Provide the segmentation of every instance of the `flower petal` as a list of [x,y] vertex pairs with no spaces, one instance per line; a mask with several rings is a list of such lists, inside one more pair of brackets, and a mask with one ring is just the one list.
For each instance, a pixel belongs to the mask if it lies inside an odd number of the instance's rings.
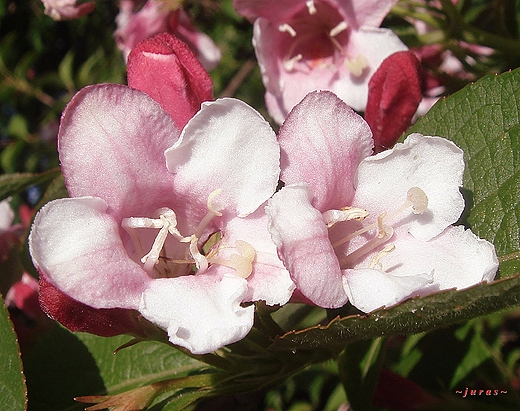
[[348,301],[342,286],[341,273],[338,260],[330,242],[327,228],[319,211],[312,207],[310,200],[311,194],[309,186],[305,184],[295,184],[284,187],[269,200],[266,210],[270,225],[269,230],[276,245],[280,256],[288,270],[299,291],[314,304],[327,308],[335,308],[340,307]]
[[427,242],[418,240],[408,233],[402,232],[395,233],[395,250],[384,257],[381,261],[388,272],[396,276],[409,275],[420,272],[433,272],[436,290],[442,290],[452,288],[463,289],[483,281],[492,281],[498,268],[498,261],[493,245],[485,240],[478,238],[469,230],[465,230],[463,226],[449,226],[440,235]]
[[261,1],[255,0],[233,0],[233,6],[238,13],[251,21],[253,21],[259,17],[263,17],[282,22],[288,20],[296,13],[303,8],[305,8],[304,1],[300,0],[285,0],[281,2],[277,0],[265,0]]
[[225,98],[209,103],[203,103],[201,111],[194,116],[184,129],[177,143],[165,152],[168,170],[174,174],[176,193],[184,195],[193,202],[205,205],[210,194],[219,188],[223,190],[216,200],[219,204],[241,216],[245,216],[253,212],[272,195],[278,183],[279,173],[279,148],[274,131],[259,113],[240,100]]
[[346,71],[328,88],[355,110],[360,111],[364,111],[366,107],[368,98],[368,85],[369,81],[384,59],[395,52],[408,50],[407,48],[392,30],[383,28],[363,26],[358,30],[353,30],[350,35],[349,42],[346,49],[346,53],[354,58],[362,56],[366,59],[367,65],[361,76],[357,77]]
[[[398,220],[405,222],[410,231],[416,238],[426,241],[441,233],[446,227],[456,222],[464,208],[464,200],[459,190],[462,180],[464,168],[463,153],[453,142],[439,137],[429,137],[418,134],[412,134],[401,144],[396,144],[394,148],[368,158],[361,162],[357,171],[355,196],[353,202],[354,206],[365,207],[371,214],[367,222],[385,212],[391,213],[406,201],[408,190],[413,187],[420,187],[428,198],[428,209],[421,215],[413,214],[411,208],[399,215]],[[392,226],[395,222],[389,222]]]
[[370,130],[366,122],[348,106],[330,91],[310,92],[290,113],[280,130],[278,138],[281,150],[281,178],[287,185],[304,181],[311,187],[313,195],[312,205],[320,211],[343,207],[350,204],[354,195],[353,179],[357,168],[362,159],[369,156],[372,152],[373,143]]
[[406,276],[395,276],[375,269],[367,268],[360,269],[350,269],[344,270],[343,283],[345,291],[351,304],[363,312],[370,312],[382,307],[389,307],[409,297],[415,296],[417,291],[431,284],[432,282],[432,274],[423,273]]
[[243,301],[265,301],[267,305],[282,305],[288,302],[295,288],[288,272],[277,254],[277,250],[268,231],[268,219],[262,207],[252,214],[244,218],[234,218],[227,223],[222,233],[223,244],[219,251],[219,257],[226,258],[231,254],[238,254],[234,245],[237,240],[245,241],[253,247],[256,253],[251,274],[247,277],[248,289]]
[[132,216],[147,216],[149,212],[175,201],[172,185],[173,177],[167,172],[163,152],[177,140],[179,133],[170,116],[152,99],[144,93],[125,86],[104,84],[86,87],[76,94],[66,108],[62,117],[58,139],[58,144],[63,172],[70,197],[92,196],[100,197],[108,204],[109,210],[116,219]]
[[50,283],[69,296],[85,304],[95,308],[125,308],[134,309],[138,308],[141,294],[150,282],[150,278],[127,254],[120,237],[120,229],[115,221],[106,213],[107,205],[102,199],[91,197],[55,200],[45,205],[36,216],[29,238],[29,249],[35,265]]
[[[498,260],[492,244],[475,236],[470,230],[465,230],[463,226],[449,226],[440,235],[429,241],[421,241],[403,230],[396,232],[394,240],[395,250],[382,257],[379,263],[384,271],[366,268],[346,270],[343,278],[346,292],[352,304],[363,311],[368,312],[376,308],[395,304],[410,296],[424,296],[436,291],[454,288],[463,289],[485,281],[492,281],[498,268]],[[367,266],[373,255],[358,264],[358,266]]]
[[213,275],[208,272],[206,274],[154,280],[143,294],[139,310],[147,319],[167,330],[171,342],[186,348],[194,354],[202,354],[209,353],[245,337],[253,325],[254,305],[243,309],[240,304],[247,289],[247,281],[231,274]]

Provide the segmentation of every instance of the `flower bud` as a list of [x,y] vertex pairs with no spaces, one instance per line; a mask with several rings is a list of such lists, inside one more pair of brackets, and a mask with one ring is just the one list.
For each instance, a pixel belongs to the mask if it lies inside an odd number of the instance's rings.
[[203,101],[213,100],[212,81],[209,75],[186,44],[170,34],[162,33],[138,44],[131,52],[128,59],[128,85],[146,93],[160,104],[165,111],[172,117],[177,127],[182,130],[186,124],[200,108]]
[[393,146],[403,132],[407,129],[414,114],[422,98],[421,85],[419,71],[419,62],[412,52],[402,51],[393,54],[384,60],[369,82],[368,100],[365,114],[365,118],[372,131],[375,145],[374,152],[377,153]]

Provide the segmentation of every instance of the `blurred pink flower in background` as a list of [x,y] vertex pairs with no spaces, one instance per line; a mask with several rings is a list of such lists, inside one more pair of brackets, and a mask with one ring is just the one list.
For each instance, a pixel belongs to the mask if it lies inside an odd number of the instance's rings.
[[157,34],[165,32],[173,34],[187,44],[206,70],[211,70],[219,63],[221,55],[220,50],[207,35],[197,30],[184,10],[179,7],[173,8],[164,1],[156,0],[141,1],[137,0],[120,0],[120,12],[116,18],[117,28],[114,34],[118,47],[123,53],[126,61],[131,50],[140,42]]
[[318,89],[331,90],[355,110],[364,111],[367,103],[368,83],[372,75],[386,57],[393,53],[408,49],[391,30],[379,27],[383,19],[397,0],[348,1],[344,0],[293,0],[282,2],[274,0],[234,0],[234,6],[239,13],[254,22],[254,36],[253,41],[266,90],[265,98],[269,113],[280,125],[289,112],[308,92]]
[[45,8],[45,14],[49,15],[52,19],[57,20],[65,20],[78,18],[90,13],[94,11],[95,7],[95,3],[94,1],[77,4],[77,0],[41,0]]

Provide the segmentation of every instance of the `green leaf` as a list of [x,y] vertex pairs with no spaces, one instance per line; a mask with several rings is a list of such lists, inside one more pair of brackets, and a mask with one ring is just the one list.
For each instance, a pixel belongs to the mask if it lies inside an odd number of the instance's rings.
[[57,168],[38,174],[26,173],[6,174],[0,176],[0,201],[10,196],[18,193],[26,189],[32,185],[45,183],[55,178],[60,174],[60,170]]
[[348,401],[353,410],[360,411],[368,411],[372,409],[372,401],[381,368],[384,352],[384,340],[381,338],[370,341],[355,341],[347,346],[340,355],[338,359],[339,370]]
[[154,382],[180,377],[199,371],[208,366],[187,356],[171,346],[156,342],[142,342],[114,353],[121,346],[131,340],[130,336],[121,336],[106,338],[84,333],[72,333],[59,326],[55,326],[34,348],[23,357],[29,395],[29,410],[48,411],[64,411],[81,410],[85,408],[85,404],[76,403],[73,399],[78,396],[113,394],[119,393]]
[[487,76],[449,97],[440,101],[409,130],[426,135],[435,135],[444,137],[453,141],[464,150],[466,168],[464,178],[464,188],[468,191],[473,207],[470,212],[467,221],[473,232],[493,243],[501,260],[500,273],[501,277],[520,272],[520,95],[520,69],[497,76]]
[[335,319],[326,326],[317,326],[303,330],[289,332],[273,342],[272,350],[308,350],[327,349],[334,355],[340,352],[346,344],[353,341],[376,338],[382,336],[408,334],[434,330],[439,327],[443,327],[519,304],[520,300],[520,277],[519,275],[489,283],[477,285],[462,291],[450,290],[433,294],[425,297],[410,299],[389,309],[380,309],[366,315],[354,315]]
[[26,410],[26,390],[23,372],[22,372],[19,348],[16,339],[16,335],[13,329],[13,325],[10,320],[3,300],[0,296],[0,393],[0,409],[4,410],[21,411]]
[[73,77],[73,71],[74,53],[70,51],[65,55],[58,68],[58,73],[61,80],[68,91],[71,92],[75,89]]

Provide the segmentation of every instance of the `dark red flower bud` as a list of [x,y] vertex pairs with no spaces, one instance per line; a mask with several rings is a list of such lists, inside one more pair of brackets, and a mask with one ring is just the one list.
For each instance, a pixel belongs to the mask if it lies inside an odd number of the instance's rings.
[[128,58],[128,85],[146,93],[161,105],[164,110],[172,117],[177,127],[182,130],[186,124],[200,108],[203,101],[213,100],[212,81],[209,75],[195,56],[184,42],[167,33],[163,33],[138,43],[131,52]]
[[42,276],[40,276],[39,287],[39,300],[41,308],[48,316],[57,321],[73,332],[85,332],[105,337],[109,337],[124,334],[128,334],[141,339],[153,339],[162,340],[162,332],[147,321],[141,317],[140,313],[134,310],[118,308],[106,309],[98,309],[88,306],[73,299],[62,292],[52,285]]
[[408,51],[401,51],[393,54],[384,60],[369,82],[368,100],[365,114],[365,118],[372,131],[375,144],[374,152],[377,153],[393,146],[401,135],[408,127],[415,112],[422,98],[420,74],[420,63],[413,53]]
[[386,369],[382,369],[380,374],[375,393],[374,400],[374,405],[380,407],[401,411],[410,410],[427,409],[427,407],[441,403],[440,399],[431,395],[414,382],[395,373]]

